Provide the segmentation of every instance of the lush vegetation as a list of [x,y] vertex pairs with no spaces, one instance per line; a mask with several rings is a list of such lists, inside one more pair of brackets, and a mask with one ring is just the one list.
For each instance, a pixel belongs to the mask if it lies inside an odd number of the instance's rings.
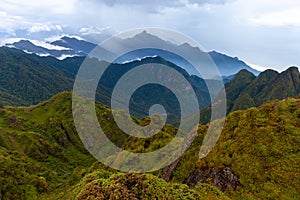
[[0,58],[1,56],[0,65],[0,105],[31,105],[36,104],[44,100],[48,99],[55,94],[62,91],[72,89],[72,80],[64,75],[61,70],[53,66],[48,64],[42,60],[39,56],[27,54],[19,50],[2,47],[0,49]]
[[[53,57],[40,57],[36,55],[24,53],[23,51],[11,48],[0,47],[0,105],[5,106],[9,105],[16,106],[34,105],[45,100],[58,93],[64,91],[71,91],[73,88],[73,83],[78,70],[85,58],[81,57],[68,58],[63,60],[59,60]],[[101,78],[96,93],[96,98],[99,103],[110,106],[110,100],[114,86],[117,82],[125,73],[134,68],[143,64],[154,63],[162,64],[170,67],[182,74],[191,84],[197,95],[199,102],[199,109],[209,105],[210,101],[210,97],[204,80],[196,76],[191,76],[183,69],[172,63],[167,61],[160,57],[151,57],[123,64],[111,64]],[[177,124],[180,114],[180,109],[179,104],[173,93],[167,88],[154,84],[149,84],[140,88],[133,94],[131,102],[131,114],[140,118],[148,115],[149,108],[154,104],[163,104],[169,114],[169,122],[173,124]],[[102,66],[104,62],[100,62],[95,59],[90,59],[90,64],[97,66]],[[170,80],[175,78],[167,74],[162,78]],[[157,69],[152,71],[155,73],[160,73]],[[209,80],[213,83],[217,81]],[[160,74],[156,76],[161,78]]]
[[66,182],[72,174],[74,169],[88,167],[95,161],[83,147],[72,125],[72,115],[69,111],[71,106],[70,95],[63,93],[46,102],[42,103],[37,106],[22,108],[0,108],[0,127],[1,132],[0,139],[1,152],[0,163],[0,171],[1,175],[0,182],[0,199],[35,199],[41,193],[53,190]]
[[[59,92],[72,90],[74,80],[78,70],[85,58],[86,57],[76,57],[59,60],[53,57],[41,57],[34,55],[25,53],[20,50],[4,47],[0,47],[0,105],[10,105],[14,106],[33,105],[48,99]],[[230,81],[226,83],[225,88],[227,95],[227,112],[246,109],[252,107],[261,105],[272,100],[278,99],[280,100],[289,97],[296,97],[300,92],[300,75],[297,67],[292,67],[281,73],[276,72],[272,70],[267,70],[256,77],[250,72],[246,70],[242,70]],[[210,96],[206,84],[204,80],[194,75],[190,76],[185,70],[172,63],[167,61],[160,57],[150,57],[144,59],[123,64],[111,64],[104,74],[100,81],[96,94],[97,101],[105,105],[110,106],[110,100],[113,89],[118,80],[127,72],[137,66],[150,63],[156,63],[166,65],[176,70],[184,76],[191,84],[198,98],[199,104],[199,109],[203,109],[201,122],[205,123],[209,122],[210,108],[205,106],[210,105]],[[178,102],[171,91],[164,87],[154,84],[148,84],[135,91],[131,99],[130,106],[132,116],[140,118],[148,115],[149,108],[154,104],[160,104],[164,106],[169,115],[167,122],[177,126],[180,118],[180,107]],[[212,89],[212,96],[215,97],[221,88],[217,87]],[[217,80],[205,80],[211,85],[219,85]],[[102,63],[92,59],[93,65],[102,65]],[[166,77],[165,75],[164,79],[172,80],[173,76]],[[219,58],[217,62],[221,62],[224,59]]]
[[[116,198],[127,191],[127,195],[123,199],[134,197],[139,198],[148,198],[170,199],[179,197],[193,199],[199,199],[207,197],[214,199],[227,199],[224,195],[214,187],[204,184],[193,190],[188,189],[188,186],[181,184],[170,184],[152,175],[138,175],[134,174],[130,175],[119,173],[97,163],[93,157],[88,153],[82,144],[77,134],[72,120],[71,101],[71,94],[65,92],[57,95],[47,101],[35,106],[19,108],[13,107],[5,107],[0,109],[0,171],[1,175],[0,182],[0,199],[35,199],[39,198],[44,199],[84,199],[99,195],[99,199]],[[128,149],[132,148],[131,140],[117,128],[112,118],[110,109],[98,103],[97,108],[98,118],[105,132],[109,135],[110,139],[118,145]],[[171,135],[176,129],[168,124],[158,136]],[[144,124],[148,123],[149,119],[145,118],[141,121],[134,119],[139,123]],[[100,190],[97,189],[102,183],[104,187]],[[113,193],[111,192],[119,189],[119,193]]]
[[103,167],[96,162],[91,168],[84,172],[79,172],[79,176],[82,176],[81,180],[76,184],[70,187],[68,190],[53,194],[47,194],[46,198],[73,199],[83,200],[90,199],[157,199],[228,199],[223,193],[213,186],[206,184],[199,184],[194,189],[190,189],[187,185],[175,183],[169,183],[151,174],[126,174],[113,172],[103,169]]
[[[299,169],[300,159],[300,99],[287,99],[282,101],[277,101],[265,104],[257,108],[253,108],[243,111],[235,111],[228,116],[221,136],[217,144],[212,151],[203,159],[197,160],[201,139],[197,138],[180,161],[171,175],[173,181],[183,181],[192,186],[200,182],[208,183],[218,187],[232,198],[241,199],[299,199],[300,195],[300,173]],[[207,126],[201,126],[204,131]]]
[[281,73],[271,70],[267,70],[263,72],[257,77],[245,70],[240,71],[232,81],[226,84],[225,88],[228,101],[228,112],[246,109],[252,107],[258,106],[270,101],[278,99],[281,100],[290,97],[296,97],[300,92],[300,75],[297,67],[291,67],[285,71]]
[[[261,73],[256,77],[250,72],[246,70],[242,70],[238,73],[237,73],[233,79],[225,84],[226,97],[227,101],[227,113],[238,110],[244,110],[248,108],[255,107],[259,106],[265,103],[275,100],[280,100],[291,97],[296,97],[300,92],[300,75],[299,71],[297,67],[291,67],[281,73],[279,73],[273,70],[267,70]],[[210,120],[211,107],[209,106],[201,110],[202,116],[200,121],[204,124],[208,123]]]
[[[229,197],[235,199],[298,199],[300,195],[299,165],[300,121],[300,99],[290,99],[265,104],[257,108],[233,112],[227,117],[223,132],[216,146],[208,156],[199,160],[198,153],[208,125],[199,125],[198,135],[186,153],[178,160],[171,165],[152,174],[124,174],[108,168],[98,163],[85,149],[76,133],[72,119],[71,102],[71,93],[64,92],[57,95],[47,101],[31,107],[0,107],[0,199],[129,199],[225,199]],[[167,124],[160,133],[148,139],[139,139],[123,134],[114,123],[110,109],[97,103],[97,116],[104,130],[113,142],[125,149],[136,152],[149,152],[161,147],[171,140],[177,128]],[[133,119],[138,123],[142,125],[149,123],[149,117],[141,120]]]

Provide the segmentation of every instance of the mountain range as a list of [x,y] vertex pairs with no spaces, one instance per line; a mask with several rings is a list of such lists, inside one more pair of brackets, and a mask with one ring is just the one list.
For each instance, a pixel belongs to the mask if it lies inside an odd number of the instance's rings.
[[[0,95],[0,99],[1,105],[13,105],[17,106],[26,105],[33,105],[45,100],[58,92],[67,91],[71,91],[73,86],[74,80],[78,70],[85,57],[78,57],[67,58],[63,60],[59,60],[53,57],[42,57],[32,54],[27,54],[20,50],[6,47],[0,47],[1,66],[0,71],[1,78],[0,90],[3,91]],[[110,107],[110,100],[114,86],[123,74],[136,67],[148,63],[152,64],[155,63],[167,65],[180,73],[189,81],[197,95],[199,103],[199,109],[209,105],[210,101],[210,95],[204,80],[196,76],[191,76],[183,69],[170,62],[167,61],[160,57],[148,57],[141,60],[131,62],[123,64],[112,63],[101,78],[96,94],[96,100]],[[164,105],[171,117],[175,118],[180,115],[180,108],[177,100],[173,96],[168,89],[154,85],[150,85],[135,92],[132,98],[132,113],[134,116],[141,117],[148,115],[148,110],[153,103],[158,103]],[[217,80],[205,80],[212,84],[220,82]],[[100,66],[104,63],[94,60],[94,64]],[[216,96],[218,92],[221,88],[217,88],[212,95]]]
[[[34,105],[49,98],[56,93],[64,91],[71,91],[73,86],[74,80],[78,70],[85,58],[81,55],[60,60],[50,56],[43,57],[33,54],[28,54],[18,49],[5,47],[0,47],[1,64],[0,73],[1,78],[0,83],[0,101],[1,105],[12,105],[16,106],[27,105]],[[227,94],[227,113],[232,111],[260,105],[271,100],[282,99],[289,97],[295,97],[300,93],[299,84],[299,72],[296,67],[292,67],[281,73],[271,70],[267,70],[256,76],[245,69],[242,70],[228,80],[224,87]],[[210,117],[210,106],[211,98],[206,83],[219,86],[219,80],[204,80],[194,75],[189,75],[187,71],[176,65],[158,56],[153,56],[121,64],[113,63],[104,74],[99,84],[96,94],[96,100],[110,107],[110,100],[113,89],[120,77],[131,69],[142,64],[153,63],[164,64],[176,70],[184,76],[191,84],[198,98],[199,104],[199,109],[203,109],[201,122],[208,122]],[[148,111],[151,106],[156,103],[164,105],[169,115],[169,123],[177,124],[180,114],[180,108],[178,102],[171,92],[155,85],[151,86],[143,87],[139,90],[135,92],[131,102],[131,114],[140,118],[148,115]],[[215,87],[213,91],[212,98],[217,97],[218,93],[222,88]],[[102,62],[96,61],[100,66]]]
[[[180,44],[178,45],[162,39],[145,31],[144,31],[130,38],[124,39],[120,39],[123,45],[129,46],[133,44],[137,46],[145,41],[154,44],[159,44],[162,49],[142,49],[130,52],[124,55],[122,55],[114,62],[119,63],[129,62],[146,57],[159,56],[169,61],[186,70],[191,75],[195,75],[199,76],[199,73],[188,61],[176,54],[165,50],[168,49],[175,50],[181,52],[188,52],[193,60],[197,60],[204,52],[197,47],[194,47],[186,43]],[[42,56],[52,56],[62,60],[67,57],[82,56],[87,55],[98,45],[85,40],[77,36],[63,36],[53,41],[44,42],[38,41],[33,41],[28,39],[12,40],[14,42],[9,42],[4,45],[20,49],[28,53],[33,53]],[[234,58],[214,51],[211,52],[207,52],[214,62],[219,70],[221,76],[230,76],[235,74],[242,69],[246,69],[256,75],[260,72],[252,68],[244,62],[235,57]]]
[[[75,199],[79,200],[98,199],[219,199],[299,199],[300,195],[299,149],[300,133],[300,74],[297,67],[291,67],[280,73],[270,69],[259,73],[240,60],[214,51],[208,53],[221,71],[222,78],[225,83],[224,88],[214,87],[210,96],[206,83],[219,86],[220,76],[205,80],[193,73],[193,68],[184,59],[167,51],[154,49],[145,49],[131,52],[120,57],[112,63],[85,56],[97,45],[77,37],[64,36],[48,43],[24,39],[14,42],[0,48],[0,199],[8,200],[15,199]],[[154,68],[156,64],[163,64],[180,73],[193,86],[185,89],[196,93],[201,111],[201,119],[194,140],[181,157],[168,166],[154,172],[143,174],[123,173],[103,165],[90,154],[81,141],[74,124],[72,103],[72,89],[76,75],[85,59],[97,66],[109,65],[101,78],[96,93],[95,111],[100,125],[108,139],[122,149],[136,153],[153,152],[168,144],[175,136],[180,115],[179,103],[169,89],[154,84],[139,88],[133,95],[130,102],[130,114],[135,123],[143,127],[151,121],[148,111],[153,104],[161,104],[168,113],[167,122],[157,134],[148,138],[138,138],[124,133],[115,122],[110,105],[112,92],[119,79],[130,70],[144,64],[150,64],[150,72],[155,72]],[[199,159],[199,152],[211,123],[219,124],[219,120],[210,122],[211,103],[219,105],[220,90],[225,90],[227,98],[227,113],[222,133],[212,151],[204,158]],[[130,38],[124,39],[123,43],[142,42],[146,39],[168,46],[168,49],[176,48],[197,55],[205,52],[186,43],[174,44],[144,31]],[[164,74],[163,79],[172,79],[172,75]],[[128,157],[125,162],[132,163],[132,157]]]
[[21,39],[12,43],[7,43],[6,46],[15,48],[20,49],[27,53],[32,53],[41,56],[52,56],[62,60],[63,59],[68,57],[81,56],[85,56],[97,46],[94,44],[77,37],[71,37],[63,36],[60,38],[52,42],[39,42],[26,39]]
[[256,77],[251,73],[245,70],[240,71],[233,80],[225,85],[225,89],[228,97],[227,99],[228,103],[228,112],[259,106],[264,103],[272,101],[278,99],[284,99],[288,97],[296,97],[300,92],[300,76],[299,71],[297,67],[291,67],[286,70],[280,73],[273,70],[267,70],[261,73]]
[[[0,90],[4,91],[0,95],[0,99],[1,105],[13,105],[17,106],[28,105],[33,105],[45,100],[58,92],[67,91],[71,91],[73,86],[74,80],[78,70],[85,57],[78,57],[67,58],[63,60],[59,60],[53,57],[42,57],[31,54],[27,54],[19,50],[5,47],[0,47],[1,63],[2,67],[0,68],[1,80]],[[101,79],[96,94],[96,100],[110,107],[110,100],[114,86],[122,75],[131,69],[140,65],[150,63],[164,64],[176,70],[184,76],[191,84],[197,95],[199,103],[199,109],[209,105],[210,101],[210,95],[204,80],[196,76],[191,76],[183,69],[167,61],[160,57],[148,57],[139,61],[135,61],[123,64],[111,64]],[[148,110],[154,103],[158,103],[164,105],[170,115],[169,117],[172,123],[176,124],[176,121],[179,120],[180,112],[180,108],[177,100],[169,90],[157,85],[151,85],[142,88],[135,92],[132,98],[131,111],[133,115],[140,118],[148,115]],[[219,80],[205,80],[213,84],[218,85]],[[216,96],[218,92],[221,88],[216,88],[213,95]],[[102,63],[95,60],[95,65],[102,65]]]
[[[233,111],[239,110],[243,110],[248,108],[255,107],[259,106],[267,102],[284,99],[290,97],[295,97],[300,94],[300,75],[299,71],[297,67],[291,67],[286,70],[280,73],[273,70],[269,69],[261,73],[257,76],[246,70],[242,70],[238,73],[235,76],[232,80],[226,83],[224,89],[226,92],[227,114]],[[210,121],[211,105],[201,110],[201,120],[204,124]]]

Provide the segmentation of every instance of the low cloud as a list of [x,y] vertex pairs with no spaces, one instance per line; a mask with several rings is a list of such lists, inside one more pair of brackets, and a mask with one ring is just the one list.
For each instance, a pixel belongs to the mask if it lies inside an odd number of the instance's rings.
[[28,31],[29,33],[33,33],[45,31],[50,31],[54,30],[58,31],[62,31],[62,27],[59,25],[50,25],[38,24],[40,25],[35,25],[29,28]]
[[233,56],[237,56],[245,61],[263,66],[274,66],[280,71],[291,65],[300,65],[298,56],[300,52],[299,44],[300,24],[300,1],[292,0],[253,0],[249,1],[241,0],[119,0],[89,0],[85,1],[73,0],[30,0],[26,1],[12,0],[2,0],[0,6],[0,32],[5,32],[11,36],[15,36],[19,29],[25,30],[27,34],[36,35],[46,31],[58,33],[62,30],[68,33],[78,33],[84,35],[95,35],[102,32],[108,33],[103,28],[110,27],[112,33],[135,28],[148,27],[159,27],[172,29],[183,33],[193,38],[203,45],[208,50],[216,50]]

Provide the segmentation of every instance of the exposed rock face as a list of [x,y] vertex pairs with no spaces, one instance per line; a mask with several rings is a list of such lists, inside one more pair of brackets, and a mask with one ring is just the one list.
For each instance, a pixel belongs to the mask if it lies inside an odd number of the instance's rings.
[[185,182],[189,187],[193,187],[198,183],[206,183],[208,182],[219,188],[221,191],[225,191],[231,188],[234,189],[239,185],[241,185],[239,179],[233,172],[229,167],[226,167],[222,169],[217,169],[217,170],[213,168],[209,169],[203,169],[202,171],[194,170],[191,174],[186,180]]
[[178,159],[168,166],[166,167],[162,170],[162,175],[161,173],[160,178],[164,179],[166,181],[170,181],[171,179],[173,170],[175,169],[179,162],[181,158]]
[[[170,181],[172,177],[172,173],[179,163],[182,158],[182,156],[181,156],[172,163],[166,167],[162,170],[162,174],[160,175],[160,179],[161,178],[167,181]],[[184,152],[189,148],[191,144],[195,137],[196,137],[197,133],[196,131],[192,131],[192,134],[188,134],[183,143],[182,150]]]

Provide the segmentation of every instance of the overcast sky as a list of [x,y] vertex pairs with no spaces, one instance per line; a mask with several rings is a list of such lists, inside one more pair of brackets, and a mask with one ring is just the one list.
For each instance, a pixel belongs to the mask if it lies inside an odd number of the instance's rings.
[[197,41],[208,51],[215,50],[232,56],[236,56],[248,63],[267,68],[272,68],[281,71],[293,65],[300,66],[300,0],[294,0],[101,0],[28,0],[24,1],[16,0],[1,0],[0,7],[0,38],[40,35],[38,34],[69,32],[80,33],[94,32],[113,33],[135,28],[150,27],[159,27],[172,29],[188,35]]

